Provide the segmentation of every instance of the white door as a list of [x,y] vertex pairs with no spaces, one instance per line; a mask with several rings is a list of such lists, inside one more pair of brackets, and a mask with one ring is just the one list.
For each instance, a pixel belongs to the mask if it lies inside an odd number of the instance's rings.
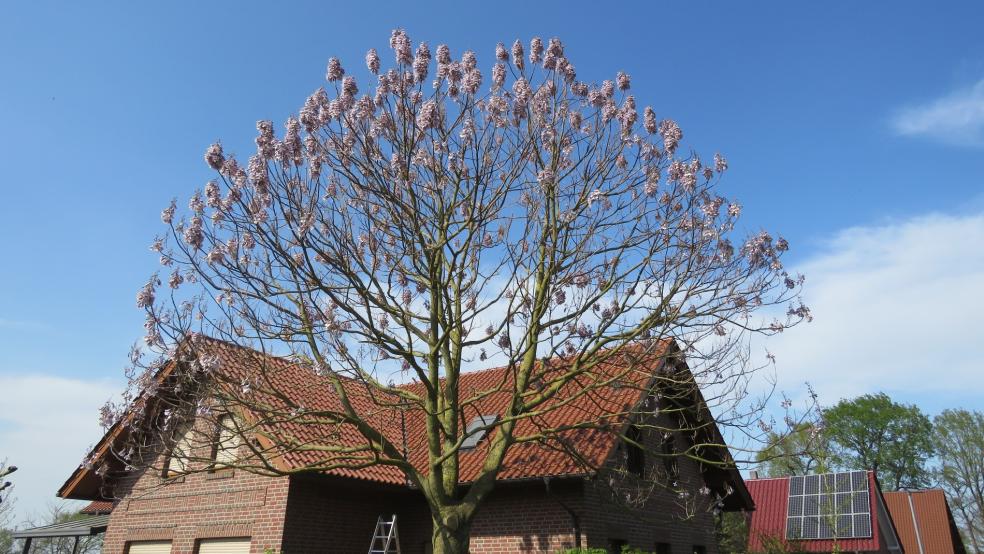
[[130,542],[127,551],[128,554],[170,554],[171,550],[171,541],[137,541],[135,542]]
[[198,554],[249,554],[250,550],[250,538],[224,538],[222,539],[203,539],[199,541]]

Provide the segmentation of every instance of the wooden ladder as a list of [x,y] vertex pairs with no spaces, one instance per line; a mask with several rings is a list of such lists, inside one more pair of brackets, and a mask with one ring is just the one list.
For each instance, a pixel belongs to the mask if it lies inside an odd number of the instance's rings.
[[378,517],[368,554],[401,554],[399,540],[397,525],[397,517],[394,513],[388,520],[383,514]]

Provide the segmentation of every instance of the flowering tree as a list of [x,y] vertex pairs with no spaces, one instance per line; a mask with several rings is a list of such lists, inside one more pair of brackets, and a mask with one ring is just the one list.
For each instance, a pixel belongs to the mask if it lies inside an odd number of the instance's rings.
[[[629,348],[664,356],[666,338],[682,346],[695,378],[685,383],[703,386],[719,424],[756,434],[761,406],[747,394],[751,371],[746,348],[750,335],[775,333],[810,316],[797,297],[802,278],[788,275],[779,261],[788,244],[763,232],[733,243],[741,206],[715,192],[727,162],[718,154],[708,166],[695,153],[681,151],[681,127],[645,106],[640,115],[625,72],[595,85],[579,80],[558,39],[496,46],[490,73],[482,73],[477,55],[469,50],[456,59],[446,45],[413,47],[406,33],[397,29],[389,39],[395,63],[385,71],[376,49],[369,49],[364,62],[376,85],[369,91],[334,58],[327,63],[327,87],[316,90],[278,136],[271,121],[257,122],[256,153],[243,164],[214,143],[204,157],[217,176],[192,196],[184,217],[173,202],[161,215],[170,232],[154,242],[167,275],[153,277],[136,299],[147,314],[145,345],[167,359],[195,349],[188,336],[199,332],[239,345],[290,356],[324,378],[338,399],[337,410],[314,414],[280,396],[262,378],[211,390],[225,404],[249,407],[249,431],[260,432],[274,422],[346,425],[357,430],[364,447],[318,445],[321,459],[298,472],[376,465],[398,468],[425,497],[432,511],[434,553],[466,552],[471,517],[493,488],[507,453],[518,444],[546,441],[561,428],[519,434],[522,421],[543,416],[560,390],[576,389],[570,402],[620,378],[597,368]],[[511,395],[506,411],[482,430],[493,431],[478,477],[461,487],[459,459],[470,409],[490,392],[459,390],[461,372],[478,364],[509,366],[513,378],[500,386]],[[366,411],[367,398],[381,410],[397,407],[424,415],[426,436],[423,469]],[[217,359],[188,353],[197,369],[180,387],[215,384]],[[136,350],[130,401],[151,383],[155,363],[143,362]],[[285,471],[268,462],[272,451],[255,447],[245,468],[266,474]],[[298,440],[266,432],[266,440],[296,449]],[[778,319],[755,312],[780,305]],[[562,371],[548,360],[565,359]],[[397,386],[413,379],[419,387]]]

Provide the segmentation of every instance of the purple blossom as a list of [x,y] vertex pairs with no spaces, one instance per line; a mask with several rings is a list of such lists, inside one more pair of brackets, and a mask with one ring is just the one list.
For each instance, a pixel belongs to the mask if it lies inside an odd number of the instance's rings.
[[495,64],[492,71],[492,81],[494,88],[498,89],[502,87],[505,81],[506,75],[506,68],[504,64],[500,62]]
[[[258,152],[264,159],[270,159],[274,156],[276,139],[275,140],[273,122],[268,120],[259,120],[256,125],[258,135],[255,141]],[[249,168],[252,169],[252,160]]]
[[176,209],[176,200],[172,199],[168,207],[161,211],[161,219],[163,223],[169,225],[172,223],[173,219]]
[[202,246],[204,238],[202,227],[203,223],[201,217],[196,216],[191,219],[190,224],[185,229],[183,235],[184,241],[195,250],[198,250]]
[[155,300],[155,287],[157,280],[157,276],[155,275],[137,292],[136,299],[136,304],[138,308],[143,309],[151,308]]
[[630,87],[630,76],[623,72],[618,72],[616,77],[616,81],[618,89],[622,91],[627,91]]
[[439,127],[440,123],[440,110],[435,100],[429,100],[422,105],[416,119],[417,126],[422,130]]
[[171,274],[168,281],[169,288],[175,289],[179,288],[184,281],[184,279],[177,268]]
[[411,41],[403,29],[396,29],[391,32],[390,45],[394,52],[396,59],[396,63],[401,65],[406,64],[412,64],[413,60]]
[[367,67],[372,74],[378,75],[380,68],[380,58],[375,48],[370,48],[367,53],[365,59]]
[[466,73],[463,84],[463,90],[469,94],[477,94],[480,88],[482,81],[482,73],[477,69],[472,69]]
[[413,67],[415,78],[417,82],[422,82],[426,79],[431,59],[431,53],[426,42],[421,42],[417,49],[416,55],[413,61]]
[[470,50],[463,52],[462,59],[462,64],[466,72],[469,72],[476,69],[477,65],[477,60],[476,56],[474,52]]
[[500,348],[505,349],[510,348],[511,344],[511,340],[508,333],[503,332],[498,336],[496,343]]
[[347,76],[343,78],[342,85],[342,91],[343,95],[353,98],[357,95],[358,91],[358,87],[355,78],[351,76]]
[[534,37],[531,41],[530,46],[530,50],[529,59],[532,64],[536,64],[540,62],[542,58],[543,50],[543,45],[541,37]]
[[509,55],[503,43],[499,42],[496,46],[495,53],[496,59],[503,62],[508,61]]
[[670,153],[674,152],[683,136],[680,127],[672,120],[667,119],[660,122],[658,130],[664,141],[664,148]]
[[614,98],[615,84],[610,80],[606,80],[602,82],[600,92],[604,98],[609,99]]
[[451,63],[451,56],[450,51],[448,45],[442,44],[437,47],[436,54],[437,63],[445,65]]
[[338,58],[333,57],[329,59],[326,72],[326,79],[330,82],[335,82],[341,79],[344,74],[344,70]]
[[715,172],[722,173],[728,169],[728,162],[719,152],[714,155],[715,168]]
[[224,162],[224,157],[222,148],[219,143],[211,144],[206,151],[204,158],[208,165],[215,170],[220,170]]
[[512,46],[512,54],[513,62],[518,70],[522,71],[524,68],[524,51],[522,43],[517,39]]

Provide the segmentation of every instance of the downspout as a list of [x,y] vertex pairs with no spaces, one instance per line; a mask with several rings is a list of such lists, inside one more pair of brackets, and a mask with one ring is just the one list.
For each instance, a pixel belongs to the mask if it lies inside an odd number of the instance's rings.
[[912,519],[913,525],[920,554],[925,554],[916,516],[912,499],[912,494],[910,490],[906,490],[908,502]]
[[575,548],[581,548],[581,529],[579,517],[576,512],[558,497],[550,492],[550,477],[548,476],[543,478],[547,495],[550,497],[568,513],[571,519],[572,531],[573,529],[575,544]]

